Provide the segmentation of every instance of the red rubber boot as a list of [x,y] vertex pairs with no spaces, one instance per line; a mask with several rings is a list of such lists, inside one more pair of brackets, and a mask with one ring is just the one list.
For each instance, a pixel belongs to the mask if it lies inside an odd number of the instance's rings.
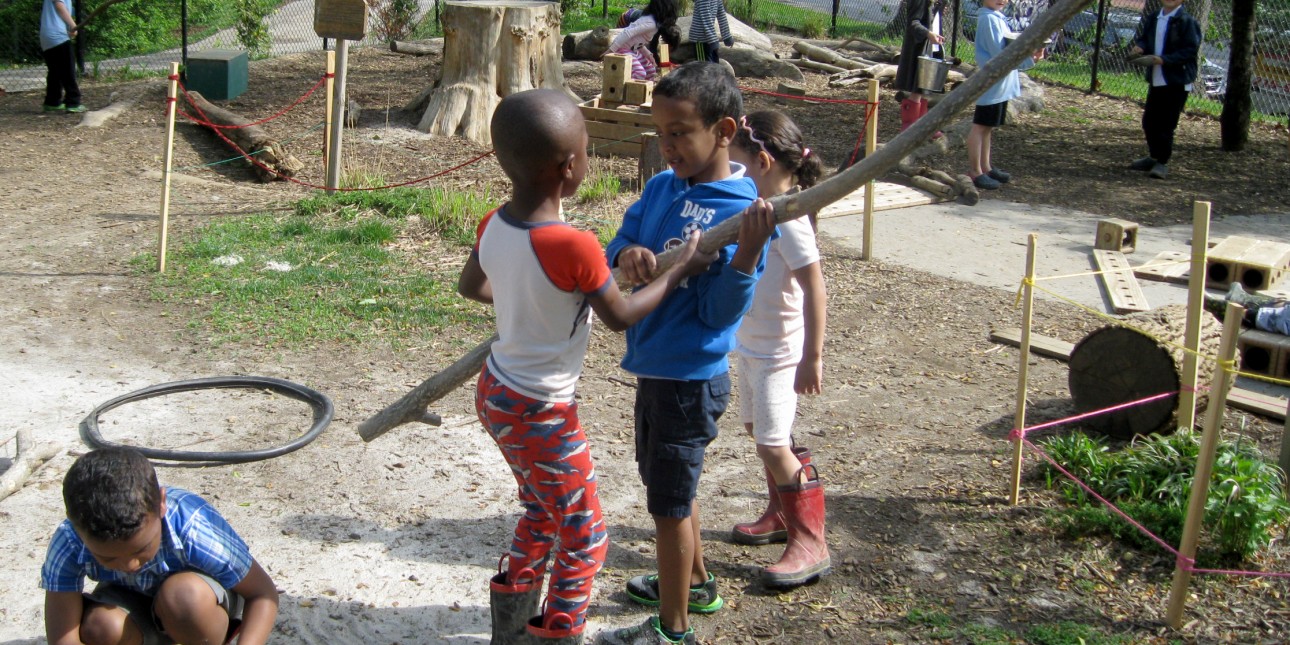
[[[770,473],[765,471],[768,490],[769,502],[768,507],[761,517],[750,523],[741,523],[734,526],[731,533],[731,540],[737,544],[750,545],[760,545],[785,542],[789,537],[780,511],[781,503],[777,486]],[[812,463],[812,458],[809,448],[794,446],[792,449],[803,467]]]
[[783,515],[788,533],[788,545],[779,562],[763,570],[762,580],[768,587],[786,588],[799,586],[831,572],[831,561],[825,537],[825,504],[824,491],[814,466],[803,467],[803,473],[808,479],[805,483],[793,484],[779,487]]
[[529,621],[527,627],[528,641],[524,645],[583,645],[584,639],[585,623],[576,627],[572,627],[572,619],[565,613],[556,613],[549,616],[536,616]]
[[906,131],[922,114],[920,101],[907,98],[900,102],[900,117],[901,123],[900,128],[900,132]]

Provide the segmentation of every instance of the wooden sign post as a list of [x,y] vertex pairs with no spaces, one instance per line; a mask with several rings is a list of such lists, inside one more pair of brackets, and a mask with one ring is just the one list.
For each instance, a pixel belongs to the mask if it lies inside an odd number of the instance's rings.
[[326,184],[329,194],[339,188],[340,169],[341,135],[345,119],[348,40],[363,40],[367,21],[367,6],[365,0],[317,0],[315,4],[314,29],[318,37],[336,39],[334,85],[329,81],[331,107],[325,156],[327,166]]
[[179,63],[171,63],[167,95],[165,148],[163,154],[163,173],[160,221],[158,236],[157,269],[158,273],[164,273],[166,266],[166,261],[168,230],[168,220],[170,200],[171,176],[178,89]]

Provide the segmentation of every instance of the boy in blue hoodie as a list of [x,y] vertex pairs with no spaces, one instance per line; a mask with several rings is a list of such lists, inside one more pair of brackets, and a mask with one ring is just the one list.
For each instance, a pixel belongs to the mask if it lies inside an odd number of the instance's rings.
[[638,377],[635,411],[636,461],[647,492],[647,508],[655,523],[659,574],[632,578],[626,587],[634,601],[659,608],[659,614],[638,625],[603,634],[602,641],[616,645],[696,642],[686,612],[713,613],[723,606],[714,577],[704,568],[696,494],[706,446],[717,436],[717,421],[724,412],[730,396],[728,353],[733,351],[737,326],[750,306],[756,282],[764,266],[764,250],[775,229],[772,210],[757,198],[757,189],[742,165],[730,161],[727,149],[736,134],[743,101],[733,78],[718,64],[694,61],[677,69],[658,83],[653,94],[652,119],[658,131],[660,149],[670,168],[647,182],[640,200],[627,209],[622,226],[605,251],[610,265],[620,267],[628,280],[639,285],[650,281],[656,267],[656,254],[683,244],[695,231],[704,231],[745,210],[737,244],[725,247],[706,272],[686,279],[658,308],[626,332],[627,350],[621,366]]

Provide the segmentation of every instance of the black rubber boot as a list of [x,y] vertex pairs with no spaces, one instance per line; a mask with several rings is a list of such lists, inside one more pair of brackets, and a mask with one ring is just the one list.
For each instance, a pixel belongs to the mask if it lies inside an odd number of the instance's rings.
[[513,584],[508,581],[508,572],[502,569],[502,564],[508,556],[504,556],[499,563],[499,572],[490,580],[490,608],[492,627],[491,645],[528,645],[530,641],[526,629],[530,618],[537,616],[542,584],[542,578],[528,568],[521,570]]

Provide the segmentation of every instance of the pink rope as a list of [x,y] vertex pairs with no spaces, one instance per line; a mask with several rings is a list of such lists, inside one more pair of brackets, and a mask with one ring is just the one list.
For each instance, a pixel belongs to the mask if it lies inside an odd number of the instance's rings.
[[1116,411],[1137,405],[1151,402],[1177,395],[1178,391],[1162,393],[1141,399],[1120,404],[1114,406],[1040,424],[1019,430],[1014,428],[1010,433],[1008,439],[1014,441],[1029,432],[1065,424]]

